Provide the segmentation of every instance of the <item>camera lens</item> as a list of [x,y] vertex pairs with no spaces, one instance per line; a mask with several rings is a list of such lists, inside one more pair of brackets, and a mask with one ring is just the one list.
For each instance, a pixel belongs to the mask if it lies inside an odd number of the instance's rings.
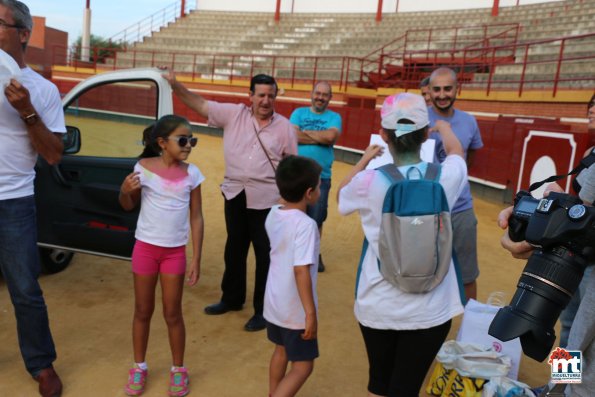
[[528,260],[517,286],[517,290],[509,306],[499,310],[490,327],[489,334],[503,341],[507,341],[520,336],[524,353],[539,361],[545,360],[555,341],[555,333],[553,328],[561,312],[566,306],[578,287],[583,275],[586,261],[564,247],[559,246],[547,251],[536,250]]
[[[557,247],[548,252],[536,251],[529,260],[523,272],[519,283],[524,282],[535,288],[543,288],[545,294],[556,292],[560,292],[567,296],[565,300],[570,299],[580,283],[586,264],[584,260],[563,247]],[[553,291],[548,287],[553,287]]]

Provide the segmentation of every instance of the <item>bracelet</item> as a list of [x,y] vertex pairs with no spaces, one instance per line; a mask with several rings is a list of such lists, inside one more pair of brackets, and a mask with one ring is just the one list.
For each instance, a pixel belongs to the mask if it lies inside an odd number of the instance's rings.
[[39,116],[37,115],[38,114],[34,112],[30,114],[21,118],[25,124],[29,125],[33,125],[34,124],[39,120]]

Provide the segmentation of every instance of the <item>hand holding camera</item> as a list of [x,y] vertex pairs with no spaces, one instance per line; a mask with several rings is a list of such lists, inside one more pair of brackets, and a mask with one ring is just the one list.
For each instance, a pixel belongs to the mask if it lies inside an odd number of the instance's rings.
[[[501,243],[502,247],[509,251],[514,258],[519,259],[528,259],[531,255],[533,253],[534,247],[524,240],[520,241],[512,241],[507,231],[501,236]],[[503,229],[507,229],[509,226],[509,219],[513,213],[513,205],[504,209],[499,213],[497,224]],[[550,192],[554,192],[565,193],[561,186],[555,183],[547,184],[544,194],[544,198],[548,196]]]
[[505,341],[520,337],[523,351],[529,356],[541,362],[547,356],[555,340],[554,324],[576,290],[582,278],[585,268],[595,257],[595,208],[585,206],[579,198],[562,193],[559,187],[549,187],[550,194],[544,199],[534,199],[529,193],[522,191],[516,194],[514,207],[502,211],[499,218],[500,227],[508,225],[508,234],[502,237],[502,245],[517,257],[529,257],[517,286],[517,290],[510,305],[500,310],[490,326],[489,334]]
[[[532,253],[534,249],[534,247],[525,241],[515,242],[511,240],[508,232],[505,232],[501,238],[501,243],[502,247],[509,251],[514,258],[519,259],[528,259]],[[513,206],[511,206],[506,208],[499,213],[498,220],[498,225],[503,229],[507,229],[509,225],[508,226],[508,221],[513,212]]]

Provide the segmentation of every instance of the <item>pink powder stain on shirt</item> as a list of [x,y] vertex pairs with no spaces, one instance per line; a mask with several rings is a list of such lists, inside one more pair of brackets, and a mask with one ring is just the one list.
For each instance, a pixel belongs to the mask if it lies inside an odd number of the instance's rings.
[[156,177],[160,177],[161,184],[166,191],[177,191],[183,186],[188,175],[187,167],[173,167],[161,169],[153,171],[148,169],[143,166],[143,175],[147,180],[151,180]]
[[366,196],[369,192],[370,186],[378,173],[373,170],[367,170],[362,173],[362,178],[361,176],[360,182],[357,187],[357,193],[360,195]]

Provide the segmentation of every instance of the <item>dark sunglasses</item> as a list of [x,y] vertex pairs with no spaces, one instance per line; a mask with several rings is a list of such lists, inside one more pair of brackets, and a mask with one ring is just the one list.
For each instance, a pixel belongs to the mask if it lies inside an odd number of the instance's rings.
[[168,139],[172,139],[177,141],[178,145],[181,147],[185,147],[189,142],[191,147],[195,147],[197,145],[198,139],[197,137],[187,136],[174,136],[172,137],[168,137]]

